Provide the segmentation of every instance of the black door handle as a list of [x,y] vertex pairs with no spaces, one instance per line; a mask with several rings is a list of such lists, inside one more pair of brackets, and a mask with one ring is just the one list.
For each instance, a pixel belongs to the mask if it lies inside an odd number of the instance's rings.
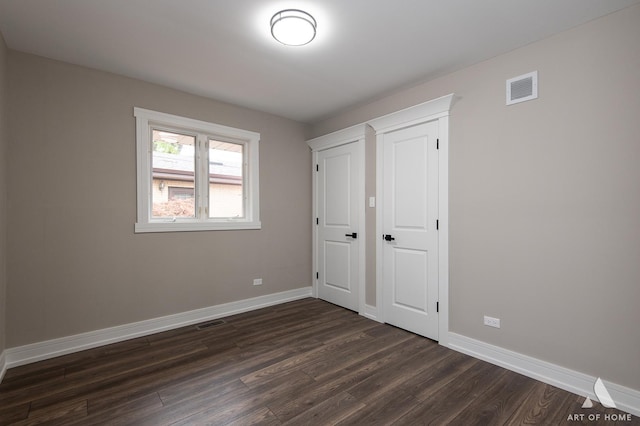
[[346,237],[350,237],[354,239],[357,239],[357,234],[358,233],[354,232],[350,234],[345,234]]
[[384,240],[387,241],[391,241],[395,240],[395,238],[388,234],[384,235]]

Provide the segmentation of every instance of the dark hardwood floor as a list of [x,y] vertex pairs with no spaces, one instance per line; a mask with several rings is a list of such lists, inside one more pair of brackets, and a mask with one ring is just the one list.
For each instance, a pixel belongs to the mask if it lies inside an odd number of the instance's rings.
[[[316,299],[306,299],[225,318],[224,324],[199,330],[191,326],[65,356],[8,370],[0,388],[0,424],[127,425],[257,424],[326,425],[408,425],[431,424],[440,425],[615,424],[605,420],[605,414],[623,414],[596,404],[593,409],[581,409],[583,398],[440,346],[434,342],[388,325],[379,324],[349,311]],[[584,414],[584,421],[568,421],[572,414]],[[640,419],[634,416],[631,420],[615,423],[640,425]],[[589,414],[600,415],[599,421],[589,421]]]

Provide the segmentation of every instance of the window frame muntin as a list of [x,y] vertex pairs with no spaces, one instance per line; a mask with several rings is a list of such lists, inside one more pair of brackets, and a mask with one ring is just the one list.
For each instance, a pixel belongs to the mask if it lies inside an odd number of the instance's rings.
[[[137,203],[137,217],[134,229],[135,233],[225,230],[261,229],[259,202],[259,148],[260,134],[255,132],[145,109],[134,106],[134,116],[136,121]],[[152,132],[154,128],[196,136],[195,183],[196,218],[156,219],[152,218]],[[217,140],[243,144],[243,202],[244,218],[210,218],[208,209],[208,185],[200,186],[197,178],[203,174],[197,168],[204,168],[207,179],[209,174],[208,154],[209,140]],[[207,205],[202,205],[204,187],[207,191],[206,199]],[[206,155],[206,162],[197,155],[202,150]]]

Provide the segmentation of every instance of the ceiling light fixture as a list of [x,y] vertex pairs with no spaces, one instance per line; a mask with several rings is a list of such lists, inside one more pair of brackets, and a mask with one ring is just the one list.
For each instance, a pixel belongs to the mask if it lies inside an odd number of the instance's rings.
[[275,14],[271,19],[271,32],[273,37],[282,44],[292,46],[300,46],[305,45],[312,41],[315,37],[317,24],[314,18],[309,14],[301,10],[293,9],[286,9]]

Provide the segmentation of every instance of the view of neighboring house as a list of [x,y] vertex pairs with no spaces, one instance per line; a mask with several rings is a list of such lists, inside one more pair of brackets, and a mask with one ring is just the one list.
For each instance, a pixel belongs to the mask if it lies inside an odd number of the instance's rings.
[[[153,204],[152,216],[156,218],[165,218],[180,217],[184,218],[195,217],[195,199],[194,194],[196,190],[195,173],[196,140],[194,136],[159,130],[153,130],[153,151],[152,160],[153,182],[152,194]],[[243,145],[209,139],[208,144],[209,167],[208,216],[214,218],[226,218],[241,217],[243,213]]]

